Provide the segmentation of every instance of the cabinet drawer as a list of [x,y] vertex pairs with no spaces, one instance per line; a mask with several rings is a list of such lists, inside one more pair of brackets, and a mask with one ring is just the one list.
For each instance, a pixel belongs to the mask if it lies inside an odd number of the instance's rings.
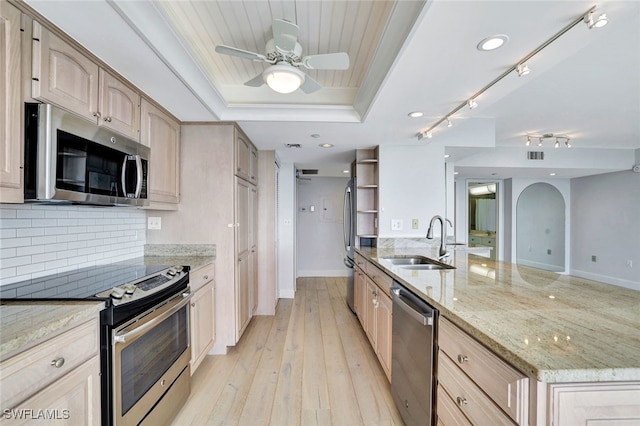
[[366,270],[366,266],[368,262],[364,257],[357,253],[355,253],[354,259],[357,266],[364,271]]
[[459,425],[468,426],[472,425],[462,412],[456,405],[451,398],[441,386],[438,386],[437,393],[437,407],[436,409],[438,421],[438,425],[449,426],[455,426]]
[[[98,354],[99,339],[98,334],[99,329],[97,318],[72,329],[52,339],[32,348],[9,359],[0,364],[0,387],[2,391],[1,404],[3,409],[11,408],[63,376],[90,358]],[[56,361],[64,363],[58,367],[52,364]]]
[[469,243],[478,244],[482,244],[482,237],[476,236],[469,236]]
[[368,262],[366,267],[366,271],[369,276],[375,283],[385,294],[390,295],[390,289],[392,285],[392,278],[370,262]]
[[196,291],[203,286],[208,282],[214,279],[214,264],[212,263],[203,266],[197,269],[190,271],[189,278],[190,287],[192,292]]
[[482,244],[489,246],[495,246],[495,239],[490,237],[483,237],[482,240]]
[[493,401],[513,419],[520,424],[526,423],[528,407],[528,378],[503,361],[482,345],[442,316],[439,323],[439,346],[441,350],[485,392]]
[[[465,416],[469,418],[472,424],[483,425],[511,425],[515,423],[493,403],[490,398],[486,395],[446,356],[440,356],[438,366],[438,377],[439,385],[443,389],[442,396],[445,399],[447,394],[452,399],[452,404],[456,404]],[[440,398],[441,394],[439,392],[438,397],[438,404],[440,404]]]

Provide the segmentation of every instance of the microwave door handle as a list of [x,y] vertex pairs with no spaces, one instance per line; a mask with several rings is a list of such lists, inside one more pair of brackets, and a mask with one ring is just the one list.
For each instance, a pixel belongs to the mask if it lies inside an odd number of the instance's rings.
[[126,173],[127,165],[129,156],[125,156],[124,159],[122,167],[121,180],[123,195],[125,197],[127,197]]
[[137,176],[136,188],[134,198],[140,198],[141,190],[142,192],[143,175],[142,160],[140,155],[135,155],[136,164],[137,170],[136,176]]

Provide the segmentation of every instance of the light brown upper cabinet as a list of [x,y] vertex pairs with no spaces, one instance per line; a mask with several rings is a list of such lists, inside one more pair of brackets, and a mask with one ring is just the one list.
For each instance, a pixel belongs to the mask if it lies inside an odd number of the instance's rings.
[[2,95],[0,99],[0,201],[18,203],[23,202],[22,171],[22,136],[21,132],[22,118],[22,105],[20,95],[20,65],[21,61],[20,38],[20,23],[21,15],[18,9],[5,1],[0,1],[0,84]]
[[254,145],[251,143],[246,135],[238,129],[235,142],[236,156],[236,176],[250,182],[256,186],[258,182],[258,152]]
[[148,183],[149,209],[176,210],[179,199],[180,134],[180,126],[177,121],[142,97],[141,106],[141,121],[140,142],[151,149]]
[[135,140],[139,140],[140,116],[140,95],[135,90],[101,68],[97,64],[70,45],[34,21],[33,26],[32,65],[32,98],[42,101],[55,104],[80,115],[103,126],[107,127]]

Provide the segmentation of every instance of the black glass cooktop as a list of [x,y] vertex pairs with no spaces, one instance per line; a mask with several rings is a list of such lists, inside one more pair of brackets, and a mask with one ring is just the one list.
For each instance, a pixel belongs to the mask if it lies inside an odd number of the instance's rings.
[[84,299],[91,298],[99,293],[161,271],[170,267],[166,265],[137,265],[116,263],[116,264],[99,265],[62,273],[54,274],[15,283],[0,286],[0,299],[4,300],[67,299]]

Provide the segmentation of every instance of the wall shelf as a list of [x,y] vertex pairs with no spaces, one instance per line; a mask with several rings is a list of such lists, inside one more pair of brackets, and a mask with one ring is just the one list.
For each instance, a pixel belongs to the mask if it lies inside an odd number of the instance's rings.
[[376,238],[378,230],[378,150],[377,148],[358,150],[356,152],[355,171],[356,185],[356,235],[360,238]]

